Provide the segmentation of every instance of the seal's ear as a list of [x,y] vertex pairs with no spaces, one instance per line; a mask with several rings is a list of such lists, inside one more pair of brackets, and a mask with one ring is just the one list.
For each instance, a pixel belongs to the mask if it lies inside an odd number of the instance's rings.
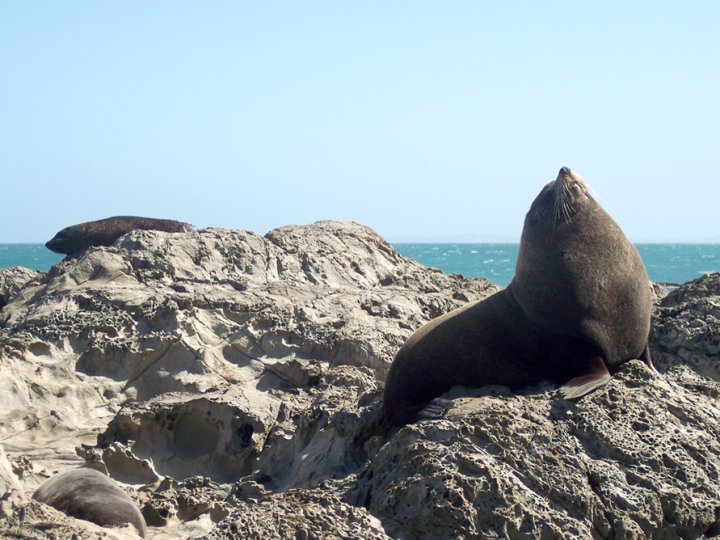
[[560,389],[561,395],[566,399],[576,399],[585,395],[607,384],[610,380],[611,376],[601,356],[594,356],[589,361],[587,367],[588,371],[584,374],[573,378],[563,385]]

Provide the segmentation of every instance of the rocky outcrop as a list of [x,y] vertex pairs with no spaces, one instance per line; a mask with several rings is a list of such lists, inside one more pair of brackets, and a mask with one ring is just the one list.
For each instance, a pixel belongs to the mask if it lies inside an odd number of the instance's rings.
[[26,497],[49,475],[86,463],[117,480],[141,508],[148,525],[148,538],[309,538],[333,535],[340,538],[545,537],[590,538],[695,537],[720,533],[720,457],[717,314],[720,280],[716,274],[668,292],[656,286],[653,351],[660,375],[638,362],[628,362],[605,388],[574,403],[563,401],[552,386],[540,385],[515,395],[504,388],[453,389],[454,406],[444,418],[391,430],[381,419],[382,382],[395,352],[414,329],[438,315],[498,290],[490,282],[446,275],[403,258],[369,228],[353,223],[320,222],[306,227],[280,227],[263,237],[248,232],[213,229],[177,234],[137,230],[120,238],[113,246],[92,248],[42,274],[13,269],[0,271],[0,289],[6,304],[0,312],[0,436],[15,483],[7,488],[0,534],[39,537],[47,519],[92,538],[96,530],[80,521],[61,518]]
[[332,490],[319,488],[312,490],[290,490],[280,494],[237,500],[235,509],[209,534],[201,538],[209,540],[217,540],[226,539],[237,540],[269,538],[323,538],[330,537],[350,540],[360,538],[371,540],[385,540],[390,538],[385,533],[380,520],[369,514],[365,508],[350,505],[342,501]]
[[[717,458],[720,448],[720,430],[717,421],[720,410],[715,396],[716,386],[684,367],[670,377],[655,375],[637,360],[624,365],[608,386],[575,403],[558,399],[554,388],[544,386],[514,395],[503,389],[483,389],[474,397],[460,397],[445,419],[433,422],[422,422],[402,429],[378,452],[352,492],[352,501],[363,502],[373,514],[381,518],[391,536],[421,538],[645,538],[657,536],[691,538],[720,533],[720,499]],[[697,384],[695,393],[683,388],[689,384]]]
[[179,535],[189,534],[187,514],[167,492],[167,480],[182,481],[198,476],[223,485],[241,479],[257,479],[265,489],[277,492],[316,485],[327,478],[348,476],[367,460],[366,441],[378,427],[381,381],[396,350],[413,329],[441,313],[497,290],[490,282],[445,275],[403,258],[371,230],[358,224],[322,222],[306,227],[283,227],[263,237],[247,232],[212,229],[181,234],[137,230],[119,239],[115,246],[92,248],[55,266],[48,274],[18,287],[0,314],[5,325],[0,333],[1,377],[5,397],[0,435],[10,456],[26,456],[35,468],[25,481],[30,493],[46,477],[73,464],[74,454],[128,486],[128,491]]
[[656,363],[667,370],[678,364],[688,366],[716,382],[720,381],[720,273],[713,273],[694,280],[670,292],[660,303],[654,314],[653,327],[653,341]]
[[5,453],[3,448],[0,445],[0,518],[12,515],[13,511],[25,498],[25,494],[22,485]]
[[7,269],[0,270],[0,309],[2,309],[10,300],[16,296],[21,289],[33,282],[38,283],[43,279],[45,273],[21,267],[15,267]]

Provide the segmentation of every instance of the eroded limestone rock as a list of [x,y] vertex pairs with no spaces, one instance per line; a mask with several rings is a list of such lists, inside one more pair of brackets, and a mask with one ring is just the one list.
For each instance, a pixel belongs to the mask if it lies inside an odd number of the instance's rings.
[[[381,518],[391,536],[421,538],[591,538],[701,537],[720,533],[720,462],[715,458],[720,452],[720,406],[715,396],[690,391],[670,377],[655,374],[637,360],[624,365],[607,386],[576,402],[560,400],[555,389],[543,386],[516,395],[503,388],[488,388],[473,392],[479,397],[459,397],[445,419],[419,423],[401,428],[379,452],[349,495],[351,502],[364,503],[373,514]],[[686,379],[699,379],[686,368],[681,368]]]
[[[304,227],[284,227],[261,236],[248,232],[213,229],[171,235],[154,231],[133,231],[109,247],[91,248],[46,273],[0,270],[0,289],[6,302],[0,315],[0,437],[21,489],[30,493],[49,475],[85,463],[110,475],[136,499],[148,524],[148,538],[308,538],[328,536],[343,538],[645,538],[709,537],[720,533],[720,478],[718,353],[720,277],[714,274],[667,292],[657,287],[652,348],[659,375],[637,362],[627,363],[605,388],[573,403],[563,401],[553,387],[544,384],[517,394],[503,388],[455,389],[448,396],[455,404],[445,417],[392,430],[381,419],[382,381],[397,349],[416,328],[438,315],[498,290],[490,282],[446,275],[403,258],[369,228],[353,223],[322,222]],[[89,538],[127,533],[94,529],[21,497],[6,498],[0,534],[42,538],[45,533]]]
[[654,314],[652,340],[654,356],[659,369],[669,369],[677,365],[685,365],[716,381],[720,381],[720,273],[713,273],[689,282],[669,293],[660,303]]
[[207,535],[200,538],[207,540],[236,540],[274,538],[295,538],[306,539],[331,537],[346,540],[362,539],[367,540],[385,540],[391,538],[385,534],[381,522],[364,508],[347,504],[330,490],[317,489],[313,490],[290,490],[277,495],[264,496],[247,501],[241,500],[236,503],[236,508]]
[[[140,488],[151,507],[153,498],[168,499],[163,481],[203,477],[217,483],[230,483],[247,476],[276,491],[312,486],[329,478],[347,476],[367,460],[366,440],[378,429],[380,384],[396,350],[415,328],[439,314],[498,290],[490,282],[443,275],[402,257],[368,227],[350,223],[322,222],[304,227],[283,227],[263,237],[249,232],[215,229],[170,235],[155,231],[135,231],[120,238],[113,247],[94,247],[60,263],[45,275],[13,277],[14,288],[0,314],[6,325],[0,332],[1,380],[5,392],[0,429],[8,452],[27,455],[38,469],[25,480],[31,490],[46,476],[77,464],[76,454],[117,481]],[[212,526],[209,509],[196,515],[174,511],[166,526],[181,535]],[[194,529],[180,525],[208,520]]]
[[[32,270],[22,267],[10,267],[12,268],[0,269],[0,310],[17,295],[19,291],[30,283],[39,283],[43,278],[45,274],[42,272]],[[0,315],[0,324],[2,324],[2,318]]]

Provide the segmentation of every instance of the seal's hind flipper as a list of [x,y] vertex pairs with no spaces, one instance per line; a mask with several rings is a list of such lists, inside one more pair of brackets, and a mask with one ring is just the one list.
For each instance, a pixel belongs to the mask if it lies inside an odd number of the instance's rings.
[[595,356],[590,361],[588,367],[588,372],[582,375],[573,378],[566,383],[560,388],[560,392],[565,399],[577,399],[607,384],[610,380],[611,376],[604,362],[600,356]]

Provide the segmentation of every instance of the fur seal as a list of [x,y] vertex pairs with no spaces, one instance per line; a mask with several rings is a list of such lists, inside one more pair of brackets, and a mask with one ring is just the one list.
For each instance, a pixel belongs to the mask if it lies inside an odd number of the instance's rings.
[[131,524],[137,529],[139,535],[144,538],[146,534],[146,523],[135,502],[107,476],[93,469],[79,468],[55,475],[43,483],[32,495],[35,500],[49,505],[70,516],[92,522],[104,527],[116,527]]
[[502,385],[517,389],[545,380],[561,384],[561,394],[568,399],[578,398],[608,383],[611,372],[628,359],[641,358],[652,368],[648,345],[652,299],[646,270],[637,251],[614,221],[593,198],[581,177],[564,166],[555,180],[548,183],[536,198],[525,218],[515,276],[508,287],[480,301],[457,309],[429,322],[412,334],[397,354],[390,368],[384,392],[384,408],[387,419],[396,426],[411,422],[430,401],[457,385],[471,386]]
[[45,244],[47,248],[55,252],[70,255],[92,246],[110,246],[121,236],[133,230],[139,229],[144,230],[155,230],[167,232],[188,232],[196,229],[189,224],[173,220],[131,216],[116,216],[100,220],[82,223],[64,228]]

